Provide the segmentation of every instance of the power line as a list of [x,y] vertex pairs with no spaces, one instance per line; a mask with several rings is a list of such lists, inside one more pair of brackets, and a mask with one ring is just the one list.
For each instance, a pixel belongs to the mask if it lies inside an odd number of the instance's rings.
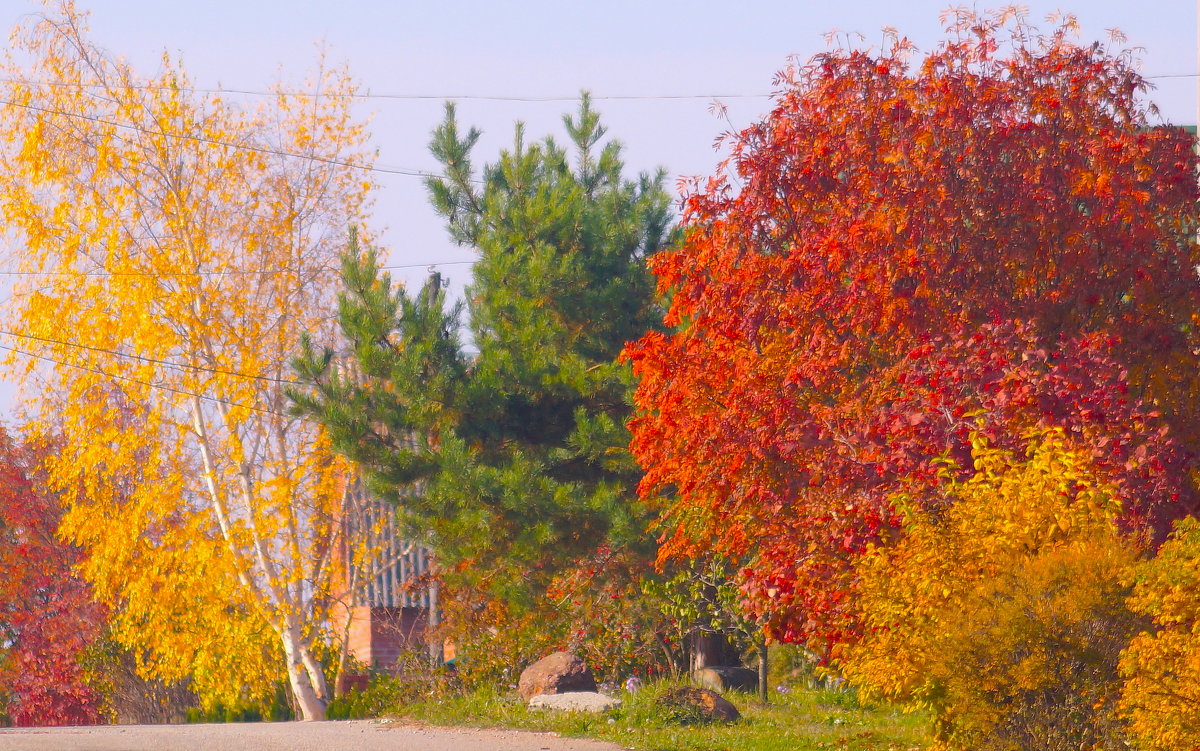
[[[0,270],[0,276],[31,277],[47,276],[116,277],[143,277],[166,278],[198,276],[251,275],[269,275],[297,273],[293,270],[282,268],[278,269],[232,269],[223,271],[209,270],[183,271],[178,272],[102,271],[77,272],[67,271],[24,271]],[[380,270],[395,270],[415,268],[430,268],[442,266],[475,264],[475,260],[461,260],[379,266]]]
[[[438,179],[444,177],[433,172],[412,168],[372,166],[337,159],[215,139],[196,135],[156,130],[82,113],[69,112],[0,98],[0,103],[33,111],[86,121],[147,134],[249,151],[256,153],[301,159],[375,173]],[[316,93],[210,89],[193,89],[179,87],[183,90],[212,93],[234,93],[254,95],[276,95],[282,93],[293,96],[339,96],[363,98],[408,99],[451,99],[532,102],[577,101],[578,97],[551,96],[538,97],[470,95],[451,97],[430,95],[372,94],[354,94],[335,95]],[[616,95],[591,97],[598,100],[676,100],[699,99],[764,98],[773,94],[724,94],[638,95]],[[1143,77],[1147,79],[1197,77],[1200,73],[1184,74],[1163,74]],[[67,83],[22,81],[47,86],[72,86]],[[162,89],[167,87],[147,85],[131,86],[135,89]],[[0,82],[12,82],[17,79],[0,78]]]
[[168,132],[161,130],[154,130],[131,124],[80,113],[68,112],[4,99],[0,99],[1,104],[69,118],[73,118],[147,134],[249,151],[263,154],[304,159],[320,163],[379,173],[428,178],[441,178],[437,174],[415,169],[379,167],[330,158],[284,151],[267,147],[236,143],[189,134]]
[[[529,103],[579,101],[581,95],[549,95],[545,96],[468,94],[447,95],[403,93],[373,93],[368,90],[344,93],[230,88],[178,87],[154,84],[122,85],[121,88],[157,91],[182,91],[203,94],[231,94],[257,96],[283,96],[301,98],[345,98],[371,100],[428,101],[460,100],[473,101],[523,102]],[[638,94],[588,95],[594,101],[632,101],[767,98],[773,95],[769,93],[747,93],[711,94],[698,93],[694,94]],[[49,87],[103,89],[108,87],[102,84],[80,84],[64,82],[20,79],[0,77],[0,82]]]
[[[299,98],[345,98],[370,100],[419,101],[487,101],[532,103],[555,102],[578,102],[581,95],[543,95],[440,94],[392,93],[373,93],[369,91],[355,91],[347,93],[235,88],[177,87],[152,84],[122,85],[122,87],[138,90],[165,91],[182,91],[203,94],[229,94],[253,96],[283,96]],[[750,93],[623,94],[601,95],[588,94],[593,101],[662,101],[736,99],[763,99],[773,97],[776,92]],[[105,89],[104,84],[85,84],[0,77],[0,82],[51,87]],[[1196,78],[1200,73],[1146,74],[1144,79],[1185,78]]]
[[153,364],[157,364],[183,371],[200,371],[221,375],[225,375],[277,384],[298,386],[303,384],[299,381],[268,376],[257,375],[199,365],[183,364],[100,347],[65,341],[28,334],[22,334],[0,329],[0,333],[8,336],[50,344],[73,347],[99,353],[106,354]]
[[[554,102],[579,102],[580,95],[567,96],[559,95],[537,96],[469,95],[383,94],[372,94],[368,92],[343,95],[351,98],[421,101],[429,100],[444,101],[486,101],[531,103]],[[768,98],[774,95],[770,93],[716,94],[620,95],[588,95],[594,101],[651,101],[696,100],[754,98]],[[274,93],[267,91],[194,89],[198,93],[217,93],[222,92],[250,95],[268,95]],[[292,96],[305,96],[299,92],[288,92]]]
[[191,392],[163,384],[145,381],[129,376],[110,373],[89,366],[59,360],[6,345],[0,344],[0,349],[66,367],[70,367],[94,373],[109,378],[131,382],[184,396],[189,396],[203,400],[273,416],[287,418],[291,417],[271,410],[253,406],[245,405],[216,397]]

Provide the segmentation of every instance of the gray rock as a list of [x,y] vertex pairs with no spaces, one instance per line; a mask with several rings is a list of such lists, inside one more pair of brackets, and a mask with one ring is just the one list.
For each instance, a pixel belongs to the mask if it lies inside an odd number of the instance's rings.
[[731,722],[739,719],[740,714],[734,705],[712,690],[692,687],[683,687],[669,691],[656,701],[668,716],[683,724],[698,722]]
[[569,692],[595,692],[597,687],[590,669],[583,660],[575,655],[565,652],[555,652],[527,667],[521,674],[518,686],[518,693],[526,699],[543,694],[559,694]]
[[752,692],[758,689],[758,676],[757,671],[750,668],[742,667],[713,666],[694,670],[692,676],[694,681],[697,686],[720,692],[734,690]]
[[529,701],[529,706],[533,708],[581,712],[601,713],[620,706],[621,701],[597,692],[581,691],[555,694],[544,694],[533,696]]

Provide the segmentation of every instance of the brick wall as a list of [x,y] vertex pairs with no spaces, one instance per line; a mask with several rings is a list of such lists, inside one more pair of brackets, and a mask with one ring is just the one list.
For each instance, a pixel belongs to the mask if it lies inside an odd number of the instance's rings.
[[352,655],[365,664],[378,669],[391,669],[401,654],[406,651],[423,650],[427,611],[422,608],[405,607],[401,608],[360,606],[349,609],[349,650]]

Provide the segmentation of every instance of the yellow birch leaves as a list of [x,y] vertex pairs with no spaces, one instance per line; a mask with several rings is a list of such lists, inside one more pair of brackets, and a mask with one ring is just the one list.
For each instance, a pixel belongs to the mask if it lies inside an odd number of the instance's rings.
[[99,595],[114,605],[116,638],[145,652],[147,672],[166,679],[190,675],[208,703],[260,691],[290,665],[289,678],[306,715],[319,715],[328,690],[312,656],[346,556],[334,556],[348,487],[345,469],[316,429],[288,416],[285,392],[301,331],[328,341],[338,250],[365,206],[370,162],[365,131],[350,110],[352,88],[343,71],[323,68],[303,88],[317,96],[274,95],[253,108],[194,91],[179,64],[165,57],[158,76],[145,78],[88,42],[84,17],[67,1],[53,4],[14,31],[0,108],[0,203],[21,276],[4,331],[16,363],[46,379],[38,421],[64,436],[63,452],[49,466],[52,481],[70,504],[61,533],[87,548],[85,571]]

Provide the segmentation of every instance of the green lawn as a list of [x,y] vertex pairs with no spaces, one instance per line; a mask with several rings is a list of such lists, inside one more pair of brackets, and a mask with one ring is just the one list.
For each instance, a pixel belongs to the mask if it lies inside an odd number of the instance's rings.
[[803,751],[823,749],[854,751],[905,751],[924,748],[927,718],[920,714],[907,714],[891,707],[862,707],[850,693],[798,690],[772,696],[771,704],[762,704],[753,695],[733,693],[726,695],[744,715],[740,721],[729,725],[681,726],[666,722],[653,700],[664,687],[650,685],[631,695],[621,692],[622,707],[606,714],[596,715],[554,713],[528,709],[518,696],[481,693],[408,704],[397,713],[398,718],[439,725],[457,725],[549,730],[567,735],[595,737],[613,741],[627,748],[650,751]]

